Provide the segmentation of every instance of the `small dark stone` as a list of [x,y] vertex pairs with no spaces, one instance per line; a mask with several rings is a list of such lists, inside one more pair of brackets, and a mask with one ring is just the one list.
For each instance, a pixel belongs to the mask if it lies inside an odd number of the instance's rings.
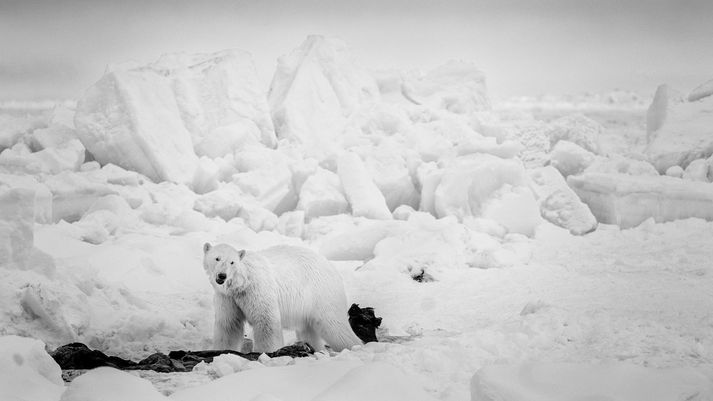
[[349,318],[349,324],[354,332],[360,339],[366,343],[371,342],[378,342],[376,335],[376,330],[380,325],[382,321],[382,317],[376,317],[373,308],[369,307],[364,308],[360,308],[358,304],[352,304],[348,312]]

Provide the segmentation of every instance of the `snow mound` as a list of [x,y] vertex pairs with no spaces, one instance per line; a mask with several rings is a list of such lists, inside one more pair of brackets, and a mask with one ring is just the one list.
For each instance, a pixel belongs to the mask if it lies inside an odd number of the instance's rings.
[[65,388],[61,375],[61,369],[45,350],[45,344],[41,341],[34,339],[16,336],[2,336],[0,340],[0,399],[16,401],[58,401]]
[[698,159],[691,162],[686,168],[681,178],[693,181],[706,182],[710,182],[709,177],[709,167],[708,162],[704,159]]
[[579,176],[570,176],[566,182],[587,205],[600,223],[616,224],[623,228],[633,227],[652,217],[656,222],[662,222],[695,217],[713,221],[713,184],[703,184],[666,176],[634,176],[623,174],[586,173]]
[[671,166],[678,165],[685,169],[692,160],[709,157],[713,152],[713,96],[704,97],[694,102],[677,102],[669,91],[660,87],[649,109],[647,116],[647,128],[649,144],[645,151],[651,162],[662,175]]
[[110,401],[124,401],[128,400],[137,401],[166,401],[168,398],[159,393],[149,381],[119,370],[112,368],[104,367],[100,367],[89,371],[72,381],[65,392],[62,396],[61,401],[91,401],[95,400]]
[[482,217],[494,220],[513,233],[533,235],[535,227],[541,222],[539,208],[531,191],[527,186],[527,177],[522,163],[516,159],[503,159],[487,154],[476,154],[457,158],[445,169],[434,194],[434,209],[437,217],[454,216],[461,220],[467,216]]
[[141,173],[156,181],[190,182],[197,165],[196,153],[212,157],[225,155],[247,143],[261,142],[269,146],[276,144],[266,102],[260,90],[250,54],[236,50],[227,50],[218,53],[193,55],[173,54],[163,56],[158,62],[141,67],[121,66],[109,71],[87,91],[78,104],[75,119],[78,136],[99,163],[112,163]]
[[5,149],[0,155],[0,169],[11,172],[29,174],[36,174],[40,173],[55,174],[65,170],[72,171],[77,171],[85,159],[85,148],[78,139],[72,139],[55,147],[50,147],[34,152],[24,143],[19,143],[8,149]]
[[597,365],[586,365],[570,363],[553,363],[547,364],[499,365],[488,366],[477,372],[471,380],[471,400],[475,401],[568,400],[625,400],[629,401],[700,400],[707,400],[713,397],[713,388],[709,379],[691,368],[654,369],[623,363],[613,363]]
[[581,235],[595,230],[598,222],[590,210],[568,186],[563,176],[551,165],[530,171],[530,176],[534,184],[533,189],[540,203],[540,211],[543,218],[554,224],[567,229],[574,235]]
[[273,119],[278,137],[292,139],[305,144],[314,150],[323,148],[342,132],[349,116],[362,105],[379,99],[379,94],[375,79],[355,64],[345,43],[337,39],[314,35],[308,37],[301,45],[290,54],[280,58],[269,91],[268,98]]
[[655,167],[646,161],[632,159],[619,155],[614,154],[606,157],[599,157],[583,172],[588,173],[600,173],[637,175],[646,176],[658,176],[659,174]]
[[386,199],[375,184],[360,157],[356,154],[352,152],[347,152],[338,159],[338,174],[347,198],[351,206],[353,216],[358,217],[387,220],[392,218],[391,213],[386,203]]
[[212,401],[231,401],[236,399],[236,394],[239,393],[240,399],[251,400],[262,395],[292,401],[312,400],[361,363],[353,361],[328,361],[324,362],[308,361],[297,365],[270,368],[266,369],[254,369],[244,370],[237,373],[222,377],[208,384],[177,391],[170,398],[176,401],[191,401],[204,399],[208,393]]

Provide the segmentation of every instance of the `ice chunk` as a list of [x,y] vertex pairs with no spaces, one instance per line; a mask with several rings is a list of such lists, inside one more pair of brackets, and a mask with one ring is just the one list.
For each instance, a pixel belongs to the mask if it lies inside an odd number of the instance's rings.
[[555,145],[550,154],[551,165],[557,169],[563,176],[576,175],[581,173],[595,161],[596,155],[574,143],[566,140],[560,140]]
[[78,104],[75,119],[78,136],[99,163],[113,163],[129,170],[137,171],[156,181],[190,182],[196,166],[197,158],[194,152],[190,134],[181,119],[171,78],[151,68],[137,68],[133,69],[110,71],[88,90]]
[[36,222],[45,224],[53,221],[52,214],[52,194],[46,185],[39,183],[32,176],[24,175],[0,174],[0,189],[4,187],[15,188],[22,188],[34,191],[34,217]]
[[301,238],[304,230],[305,213],[302,211],[294,211],[283,213],[278,220],[277,227],[278,232],[285,236],[292,237]]
[[54,222],[62,220],[69,222],[77,221],[95,201],[100,197],[111,194],[117,194],[117,192],[104,183],[93,180],[82,174],[78,174],[67,172],[49,177],[43,182],[53,194],[53,203],[52,210]]
[[392,215],[386,203],[384,196],[374,183],[364,164],[357,154],[349,152],[341,156],[338,161],[338,174],[345,192],[346,197],[349,201],[354,216],[371,218],[372,219],[391,219]]
[[587,205],[600,223],[616,224],[623,228],[633,227],[652,217],[656,222],[662,222],[693,217],[713,220],[713,185],[688,181],[666,176],[634,176],[623,174],[586,173],[582,175],[568,177],[568,184]]
[[547,134],[553,147],[559,140],[566,140],[574,143],[592,153],[600,154],[600,135],[603,129],[601,125],[595,121],[581,114],[572,114],[560,118],[552,122],[548,128]]
[[149,381],[119,370],[107,367],[99,367],[88,372],[74,379],[62,396],[61,401],[81,401],[96,400],[100,399],[104,401],[124,401],[128,400],[137,401],[166,401],[168,398],[159,393]]
[[691,162],[686,168],[682,176],[683,179],[691,180],[692,181],[709,182],[708,175],[709,167],[707,161],[704,159],[698,159]]
[[268,230],[274,229],[278,223],[278,218],[275,214],[261,206],[258,202],[245,194],[238,188],[232,184],[228,184],[214,191],[212,191],[199,197],[194,202],[193,209],[208,217],[220,217],[226,221],[228,221],[236,217],[242,218],[249,227],[255,231]]
[[33,249],[34,205],[35,194],[33,190],[22,188],[0,188],[0,232],[0,265],[13,265],[22,267],[30,257]]
[[595,230],[597,226],[597,220],[588,208],[568,186],[563,176],[552,166],[548,166],[529,171],[533,184],[533,190],[537,196],[540,206],[540,213],[545,219],[554,224],[569,230],[573,235],[581,235]]
[[686,168],[690,162],[697,159],[710,157],[713,152],[713,97],[709,96],[694,102],[675,102],[665,90],[662,95],[658,90],[649,110],[650,118],[648,118],[647,129],[649,133],[650,142],[646,150],[649,159],[659,172],[664,173],[670,166],[677,165]]
[[382,146],[369,153],[365,160],[366,167],[377,187],[384,197],[389,210],[394,210],[401,205],[408,205],[413,207],[417,207],[420,200],[420,196],[415,187],[405,160],[402,156],[398,153],[399,149],[392,146]]
[[16,336],[2,336],[0,340],[0,399],[7,400],[58,401],[64,389],[60,368],[45,350],[45,344],[41,341],[34,339]]
[[[454,216],[462,221],[464,217],[470,216],[491,218],[512,231],[529,235],[533,234],[535,226],[540,223],[539,208],[527,185],[527,178],[521,162],[515,159],[503,159],[487,154],[475,154],[458,158],[446,168],[435,192],[434,208],[437,217]],[[507,213],[512,206],[519,213]]]
[[205,157],[200,157],[197,168],[192,181],[191,187],[197,194],[203,194],[217,189],[219,184],[218,177],[220,169],[219,165],[212,159]]
[[693,367],[658,369],[625,363],[611,363],[590,365],[569,363],[530,364],[516,365],[494,365],[483,368],[474,375],[471,381],[471,401],[504,401],[549,400],[554,401],[595,399],[602,400],[654,401],[675,400],[704,400],[713,397],[713,389],[708,378]]
[[85,151],[84,147],[80,141],[76,139],[72,139],[67,142],[52,148],[46,148],[34,153],[24,144],[20,143],[0,153],[0,167],[11,172],[19,172],[29,174],[47,173],[54,174],[67,170],[72,171],[77,171],[84,161],[85,157]]
[[232,183],[240,189],[242,193],[251,195],[265,208],[277,214],[294,209],[297,203],[297,198],[292,181],[292,173],[285,155],[278,151],[261,147],[254,147],[247,148],[240,152],[236,153],[237,167],[241,172],[233,175]]
[[268,98],[277,135],[281,138],[290,138],[313,147],[321,148],[332,139],[341,134],[347,121],[347,117],[356,111],[360,105],[379,99],[379,92],[374,79],[355,64],[346,45],[337,39],[314,35],[307,38],[301,46],[288,55],[281,57],[271,84]]
[[343,193],[338,175],[325,169],[319,168],[315,173],[307,178],[301,188],[297,209],[305,212],[305,219],[308,221],[317,217],[346,213],[349,207],[349,205]]
[[231,153],[246,143],[263,143],[269,146],[275,146],[274,132],[266,103],[249,54],[238,50],[227,50],[213,54],[165,54],[158,62],[141,67],[123,66],[110,71],[88,91],[78,105],[75,122],[80,138],[97,160],[103,163],[111,162],[143,174],[156,181],[167,180],[186,183],[191,182],[197,161],[195,150],[201,155],[216,157]]
[[417,175],[421,188],[421,198],[419,206],[419,210],[435,215],[436,215],[435,204],[435,192],[441,181],[443,174],[443,170],[439,169],[435,162],[428,162],[420,165],[417,170]]
[[710,80],[700,85],[691,91],[686,99],[690,102],[694,102],[713,95],[713,80]]

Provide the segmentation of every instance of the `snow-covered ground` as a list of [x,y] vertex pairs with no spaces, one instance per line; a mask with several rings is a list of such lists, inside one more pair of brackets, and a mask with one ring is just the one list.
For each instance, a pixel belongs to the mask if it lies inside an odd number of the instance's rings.
[[[705,84],[686,97],[660,89],[653,100],[624,92],[568,98],[517,99],[494,104],[488,98],[484,75],[470,62],[451,62],[426,73],[366,70],[353,60],[346,45],[338,40],[313,36],[280,61],[269,92],[260,91],[249,53],[231,50],[207,55],[165,55],[149,66],[121,65],[112,68],[77,102],[0,105],[0,400],[163,400],[234,400],[439,399],[443,400],[600,399],[713,399],[713,221],[713,142],[709,124],[712,99]],[[381,342],[305,359],[278,358],[249,362],[227,354],[188,373],[120,372],[102,367],[63,385],[56,365],[43,351],[77,340],[109,354],[139,360],[156,351],[211,348],[213,320],[212,289],[202,267],[202,244],[224,242],[252,250],[283,243],[309,247],[329,258],[342,274],[350,302],[372,307],[382,319]]]

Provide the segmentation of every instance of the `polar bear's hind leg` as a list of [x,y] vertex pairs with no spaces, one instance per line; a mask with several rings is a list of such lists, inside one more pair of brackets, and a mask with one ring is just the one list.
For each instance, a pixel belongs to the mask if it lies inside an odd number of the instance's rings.
[[333,316],[328,316],[326,318],[314,323],[314,328],[317,333],[330,347],[334,351],[339,352],[344,349],[348,349],[355,345],[360,345],[364,343],[354,334],[346,319],[339,319]]
[[311,323],[302,330],[297,330],[297,337],[298,341],[302,341],[308,343],[315,351],[319,351],[324,349],[324,342],[318,332],[315,328],[313,323]]

